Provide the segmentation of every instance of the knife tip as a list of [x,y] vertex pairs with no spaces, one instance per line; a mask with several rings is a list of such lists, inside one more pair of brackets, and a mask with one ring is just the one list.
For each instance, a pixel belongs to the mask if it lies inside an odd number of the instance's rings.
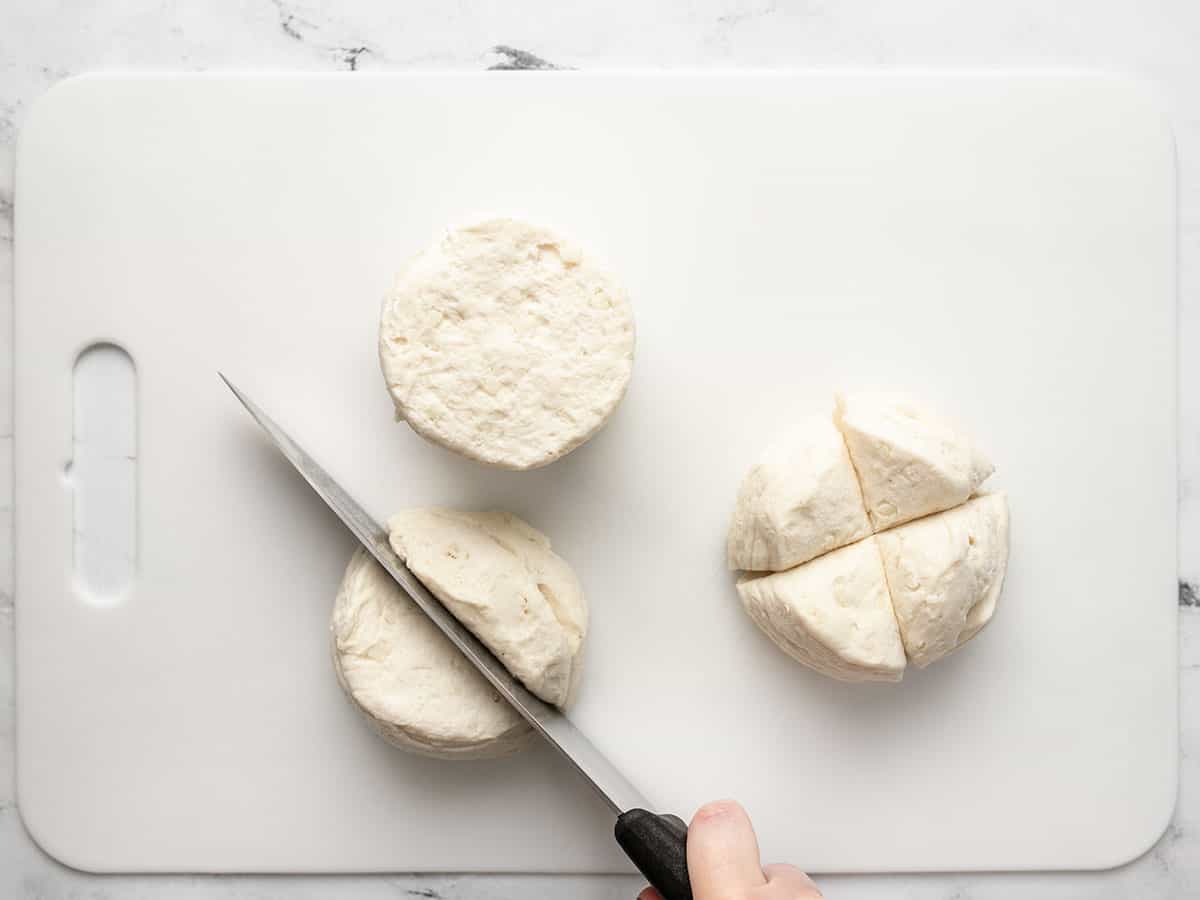
[[240,396],[240,392],[224,373],[218,370],[217,375],[234,394]]

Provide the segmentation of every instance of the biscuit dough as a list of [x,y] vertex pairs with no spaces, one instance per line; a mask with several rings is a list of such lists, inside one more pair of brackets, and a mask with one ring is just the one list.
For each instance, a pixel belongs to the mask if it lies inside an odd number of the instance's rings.
[[634,320],[626,293],[613,277],[576,246],[548,229],[509,219],[492,219],[454,230],[403,266],[383,303],[379,337],[380,363],[397,415],[423,437],[476,461],[520,471],[546,465],[579,446],[603,426],[623,397],[631,376],[635,339]]
[[420,580],[533,694],[558,707],[567,704],[573,695],[581,669],[581,652],[588,619],[586,600],[572,568],[553,552],[546,536],[517,517],[507,512],[466,512],[436,508],[406,510],[393,516],[388,523],[391,546]]
[[364,548],[357,549],[350,560],[334,605],[331,624],[331,641],[335,674],[346,695],[384,739],[396,746],[439,758],[482,758],[506,755],[525,746],[534,735],[530,727],[401,589]]
[[811,417],[792,427],[766,450],[742,481],[727,539],[727,560],[730,570],[777,571],[795,566],[831,550],[863,538],[871,533],[858,482],[842,437],[829,418]]
[[1008,508],[1005,494],[996,493],[979,496],[962,505],[886,531],[877,536],[899,628],[909,661],[921,669],[949,654],[977,634],[991,619],[1003,585],[1008,556]]
[[844,435],[874,530],[878,531],[964,503],[994,470],[992,463],[956,428],[906,395],[887,393],[861,393],[838,397],[835,421]]
[[736,586],[746,612],[765,634],[784,652],[818,672],[843,681],[900,681],[905,667],[905,656],[875,537],[869,537],[833,551],[792,569],[759,577],[743,577]]
[[787,654],[821,673],[846,681],[899,681],[908,660],[921,669],[954,651],[985,627],[994,614],[1008,562],[1008,507],[1005,495],[976,491],[995,468],[961,431],[903,394],[861,393],[837,398],[834,416],[802,420],[770,446],[742,480],[725,544],[728,567],[744,571],[736,586],[748,616]]

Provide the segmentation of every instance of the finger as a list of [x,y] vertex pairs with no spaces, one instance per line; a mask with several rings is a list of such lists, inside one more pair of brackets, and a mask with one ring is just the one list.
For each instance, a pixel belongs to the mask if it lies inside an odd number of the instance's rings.
[[813,881],[802,871],[794,866],[785,864],[770,864],[763,869],[771,895],[777,894],[790,900],[821,900],[823,896]]
[[638,894],[637,900],[663,900],[661,895],[655,888],[648,886]]
[[762,886],[766,880],[762,871],[757,842],[749,817],[740,805],[733,801],[719,801],[702,806],[694,816],[688,831],[687,858],[690,879],[696,900],[710,900],[734,896],[746,889]]

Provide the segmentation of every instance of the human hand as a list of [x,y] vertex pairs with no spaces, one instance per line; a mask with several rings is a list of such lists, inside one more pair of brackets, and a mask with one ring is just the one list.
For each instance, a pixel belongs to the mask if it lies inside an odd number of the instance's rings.
[[[734,801],[727,800],[706,804],[697,811],[689,827],[687,843],[687,862],[694,900],[821,900],[823,896],[808,876],[794,866],[781,864],[761,866],[757,841],[750,819],[742,807]],[[660,893],[648,886],[638,895],[638,900],[661,900]]]

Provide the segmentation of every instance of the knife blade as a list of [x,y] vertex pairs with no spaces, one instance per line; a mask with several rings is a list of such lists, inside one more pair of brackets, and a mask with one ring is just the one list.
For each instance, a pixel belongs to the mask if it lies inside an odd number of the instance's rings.
[[300,475],[400,587],[530,725],[574,768],[617,816],[614,832],[618,844],[666,900],[692,900],[686,862],[686,825],[678,817],[647,812],[648,802],[618,769],[580,732],[563,712],[530,693],[486,647],[435,598],[392,549],[386,531],[319,464],[269,416],[222,373],[217,374]]

